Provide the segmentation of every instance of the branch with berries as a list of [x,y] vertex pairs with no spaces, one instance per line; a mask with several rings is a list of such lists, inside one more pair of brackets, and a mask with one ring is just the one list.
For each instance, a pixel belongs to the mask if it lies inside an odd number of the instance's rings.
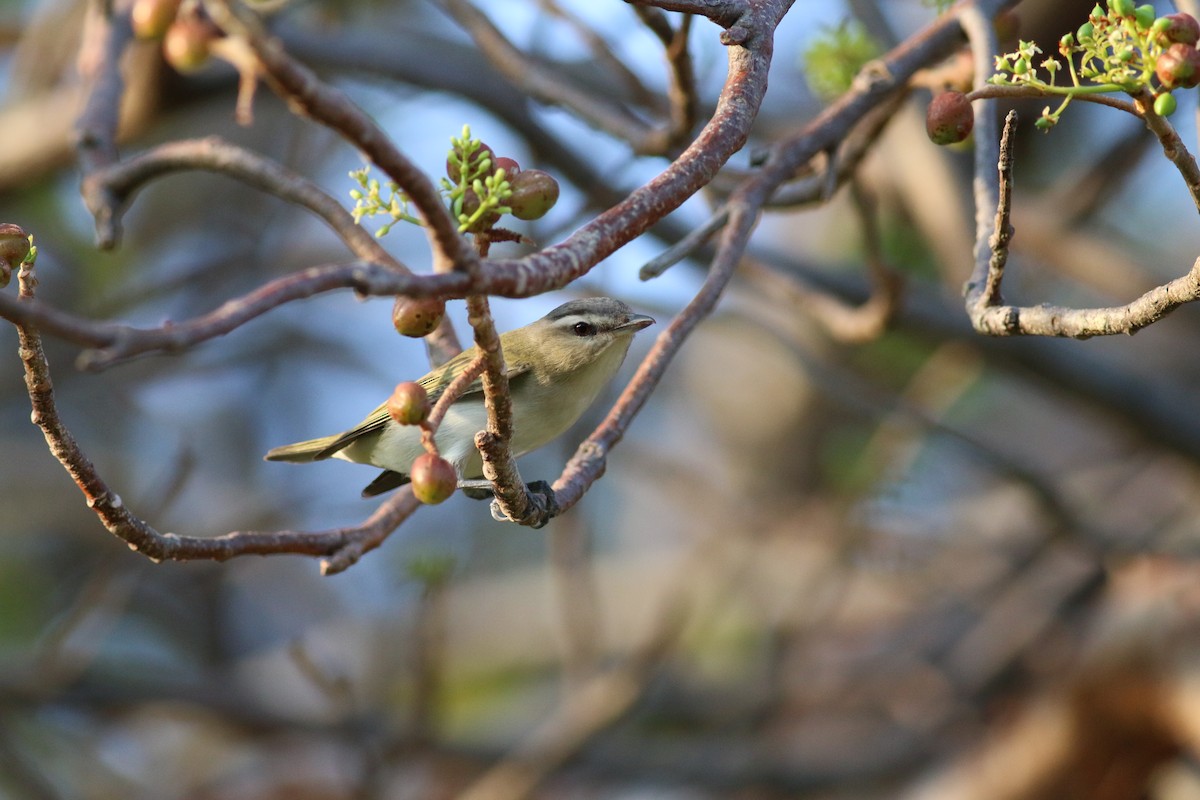
[[[1104,103],[1140,117],[1159,141],[1165,156],[1178,169],[1200,210],[1200,167],[1165,117],[1176,108],[1170,90],[1200,85],[1200,53],[1196,49],[1200,26],[1188,13],[1155,18],[1152,6],[1135,7],[1131,0],[1108,0],[1107,12],[1098,5],[1077,32],[1060,38],[1060,52],[1067,58],[1071,86],[1054,83],[1062,65],[1032,63],[1039,50],[1031,42],[1022,42],[1015,53],[996,55],[995,34],[989,21],[970,7],[960,12],[976,61],[977,88],[968,94],[949,92],[934,98],[926,117],[930,138],[940,145],[967,139],[977,119],[971,101],[978,101],[989,135],[976,137],[976,261],[965,291],[967,312],[976,331],[993,336],[1024,335],[1085,338],[1102,335],[1131,334],[1159,320],[1180,306],[1200,299],[1200,259],[1183,276],[1156,287],[1123,306],[1097,308],[1066,308],[1047,305],[1017,306],[1004,303],[1001,288],[1004,267],[1014,234],[1011,223],[1013,168],[1011,133],[1016,124],[1016,113],[1009,114],[999,144],[990,136],[994,126],[993,100],[998,97],[1063,95],[1065,100],[1056,110],[1044,109],[1036,127],[1050,131],[1072,98]],[[1132,102],[1113,99],[1100,93],[1118,91],[1131,95]],[[1049,76],[1049,82],[1038,75],[1039,67]]]

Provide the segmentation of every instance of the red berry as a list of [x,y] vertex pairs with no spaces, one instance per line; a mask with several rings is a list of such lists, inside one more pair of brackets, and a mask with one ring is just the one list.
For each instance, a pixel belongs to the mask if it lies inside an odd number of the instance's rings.
[[506,178],[511,181],[513,177],[521,171],[519,163],[514,159],[506,157],[500,157],[495,160],[494,170],[504,169]]
[[944,145],[960,142],[965,140],[973,128],[974,116],[971,104],[963,93],[949,90],[934,97],[927,110],[927,134],[935,144]]
[[541,170],[532,169],[519,172],[510,182],[513,192],[507,203],[512,210],[513,216],[523,220],[532,220],[541,218],[555,205],[559,196],[559,185],[553,176]]
[[1200,53],[1193,46],[1181,43],[1175,43],[1159,56],[1156,63],[1156,74],[1163,86],[1169,89],[1178,88],[1190,88],[1200,85]]
[[396,386],[386,405],[390,417],[400,425],[417,425],[426,419],[431,409],[431,405],[426,390],[418,382],[402,382]]
[[417,338],[424,337],[436,329],[444,316],[445,302],[439,298],[413,298],[402,295],[396,297],[391,319],[397,331],[402,335]]
[[1164,44],[1175,43],[1194,45],[1200,40],[1200,25],[1194,17],[1186,13],[1174,13],[1162,17],[1156,21],[1154,30],[1158,33],[1159,41]]
[[414,495],[423,503],[432,505],[441,503],[450,497],[457,487],[457,474],[453,466],[447,461],[439,456],[426,452],[418,456],[413,462],[410,473],[410,477]]
[[[473,223],[468,226],[466,230],[470,232],[477,232],[487,230],[493,227],[501,216],[493,211],[488,211]],[[480,199],[474,190],[469,189],[463,194],[462,211],[469,219],[480,208]]]

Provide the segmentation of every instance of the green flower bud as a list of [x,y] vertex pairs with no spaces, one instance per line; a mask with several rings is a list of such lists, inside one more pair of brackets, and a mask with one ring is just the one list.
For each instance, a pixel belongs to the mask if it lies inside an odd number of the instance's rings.
[[1153,106],[1154,112],[1160,116],[1164,117],[1168,117],[1176,111],[1177,107],[1177,101],[1171,92],[1164,92],[1155,98]]
[[1111,12],[1117,16],[1124,17],[1133,15],[1135,11],[1134,0],[1109,0],[1108,4]]

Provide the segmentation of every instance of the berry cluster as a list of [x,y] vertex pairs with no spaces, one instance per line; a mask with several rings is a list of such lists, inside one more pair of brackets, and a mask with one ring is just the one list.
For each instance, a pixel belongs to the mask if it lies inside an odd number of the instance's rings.
[[1064,60],[1071,84],[1057,84],[1064,63],[1053,57],[1034,63],[1041,50],[1032,42],[1022,41],[1015,52],[996,57],[997,74],[990,79],[992,84],[1034,86],[1049,94],[1063,95],[1065,99],[1056,110],[1046,108],[1035,125],[1043,131],[1053,127],[1073,97],[1086,94],[1120,91],[1133,95],[1148,90],[1154,97],[1154,111],[1165,117],[1178,106],[1171,90],[1200,85],[1200,54],[1195,47],[1200,35],[1200,25],[1191,15],[1179,13],[1156,17],[1153,5],[1134,6],[1134,0],[1107,0],[1107,11],[1097,3],[1084,24],[1059,39],[1058,51]]
[[[1134,6],[1134,0],[1107,0],[1107,11],[1097,4],[1090,13],[1088,20],[1074,32],[1060,37],[1057,50],[1064,60],[1070,83],[1057,83],[1064,68],[1064,61],[1049,56],[1038,63],[1037,58],[1043,52],[1033,41],[1020,41],[1016,50],[996,58],[997,74],[988,80],[995,85],[1033,87],[1048,95],[1064,97],[1057,109],[1046,107],[1034,125],[1045,132],[1054,126],[1074,97],[1120,91],[1136,96],[1148,91],[1153,98],[1153,113],[1168,117],[1178,106],[1172,90],[1200,86],[1200,22],[1185,12],[1156,17],[1153,5]],[[973,113],[967,97],[959,92],[946,92],[934,98],[927,111],[927,133],[937,145],[964,141],[973,126]]]
[[462,136],[451,140],[452,146],[446,160],[446,177],[442,179],[442,188],[448,199],[451,210],[459,224],[459,231],[476,233],[492,229],[502,215],[509,214],[521,220],[541,219],[556,203],[559,195],[559,185],[552,175],[537,169],[522,170],[513,158],[497,157],[490,146],[472,137],[468,126],[464,126]]

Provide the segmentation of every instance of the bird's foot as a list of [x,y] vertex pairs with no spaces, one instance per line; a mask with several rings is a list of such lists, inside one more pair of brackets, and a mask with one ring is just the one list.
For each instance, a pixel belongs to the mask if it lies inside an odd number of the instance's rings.
[[[529,517],[537,521],[529,526],[537,529],[545,526],[549,521],[560,513],[560,509],[556,499],[554,490],[549,483],[543,480],[539,480],[526,484],[528,496],[534,508],[530,509]],[[493,518],[499,521],[520,521],[510,519],[503,511],[498,501],[493,499],[490,509]]]

